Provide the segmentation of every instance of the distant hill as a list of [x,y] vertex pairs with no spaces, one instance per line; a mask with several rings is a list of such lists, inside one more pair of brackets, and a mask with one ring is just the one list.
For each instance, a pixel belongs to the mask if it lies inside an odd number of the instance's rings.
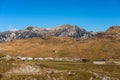
[[2,53],[12,55],[14,56],[19,55],[25,56],[40,57],[73,57],[88,58],[92,59],[105,58],[113,58],[120,59],[120,41],[118,41],[107,39],[86,39],[80,40],[82,39],[76,39],[68,37],[45,37],[43,38],[36,38],[26,39],[20,40],[22,39],[11,41],[13,42],[8,42],[2,43],[2,49],[3,47]]
[[108,31],[98,33],[95,35],[94,36],[98,38],[107,38],[111,39],[120,40],[120,26],[113,26],[111,27],[107,30]]
[[106,32],[106,33],[111,34],[120,34],[120,26],[113,26],[109,28]]
[[[65,36],[68,35],[74,35],[72,34],[67,34],[70,33],[74,33],[74,31],[80,34],[89,34],[84,29],[80,29],[77,27],[71,27],[69,25],[69,29],[68,30],[68,26],[60,26],[54,29],[53,28],[54,33],[59,31],[60,33],[60,34],[56,34],[56,36],[43,36],[42,32],[43,33],[46,33],[46,28],[45,30],[39,29],[41,30],[39,35],[35,35],[40,37],[33,37],[29,38],[30,36],[26,37],[22,39],[16,39],[12,41],[8,42],[1,43],[3,51],[2,49],[1,53],[12,55],[14,56],[19,55],[25,56],[40,57],[78,57],[82,58],[99,59],[104,59],[102,58],[109,59],[120,59],[120,46],[119,31],[120,27],[110,27],[107,31],[99,33],[95,33],[91,32],[90,35],[92,34],[92,36],[88,36],[88,38],[81,38],[86,35],[83,35],[81,36],[77,34],[80,38]],[[26,33],[23,31],[28,31],[28,32],[33,30],[33,33],[35,28],[33,27],[29,27],[25,30],[20,32]],[[50,34],[52,30],[47,29]],[[42,37],[38,36],[41,34]],[[27,32],[24,36],[26,35],[27,36]],[[76,31],[77,29],[78,31],[78,32]],[[38,28],[36,29],[38,30]],[[66,35],[65,33],[66,31]],[[59,35],[59,37],[57,36]]]
[[90,34],[92,33],[85,31],[87,30],[82,29],[77,26],[73,26],[73,25],[66,24],[66,25],[59,26],[53,29],[43,28],[39,28],[30,26],[23,30],[15,31],[13,31],[9,32],[11,31],[5,32],[0,33],[0,42],[11,41],[17,39],[23,39],[37,37],[52,36],[56,36],[56,37],[61,36],[65,37],[64,36],[76,38],[88,38],[92,36],[94,34]]

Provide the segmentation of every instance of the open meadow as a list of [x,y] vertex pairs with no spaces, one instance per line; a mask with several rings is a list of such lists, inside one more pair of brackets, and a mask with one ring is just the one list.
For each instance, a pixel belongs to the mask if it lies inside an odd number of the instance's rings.
[[70,61],[38,61],[39,60],[26,61],[16,60],[18,61],[12,60],[7,61],[5,60],[1,60],[0,63],[0,80],[120,80],[120,65],[115,65],[111,64],[107,65],[96,65],[91,63],[93,62],[87,62],[85,63],[77,61],[76,62]]

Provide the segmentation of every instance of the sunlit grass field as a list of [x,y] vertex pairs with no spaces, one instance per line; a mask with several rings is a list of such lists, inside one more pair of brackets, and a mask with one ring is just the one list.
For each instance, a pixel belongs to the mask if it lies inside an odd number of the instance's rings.
[[[117,78],[119,80],[120,78],[120,65],[97,65],[93,64],[90,62],[86,63],[80,62],[75,62],[59,61],[22,61],[20,60],[16,61],[12,60],[8,61],[3,60],[1,61],[0,62],[0,80],[90,80],[91,76],[93,79],[91,80],[101,80],[101,79],[96,77],[90,72],[94,72],[102,75],[106,75],[110,77],[114,77],[113,78],[112,80],[116,79]],[[37,73],[37,74],[35,73],[31,74],[33,73],[27,74],[22,74],[8,73],[11,69],[15,69],[21,66],[22,64],[22,66],[29,65],[33,65],[31,66],[39,65],[40,68],[45,70],[46,68],[46,71],[51,69],[52,70],[55,72],[51,74],[52,73],[43,72],[42,70],[42,73]]]
[[13,56],[19,55],[23,56],[40,57],[77,57],[81,58],[98,59],[109,59],[113,58],[118,59],[120,60],[120,42],[119,40],[103,39],[83,39],[85,40],[79,39],[75,39],[67,37],[53,37],[49,36],[51,37],[40,38],[36,38],[26,39],[15,40],[11,42],[6,42],[1,44],[2,49],[0,53],[7,54]]

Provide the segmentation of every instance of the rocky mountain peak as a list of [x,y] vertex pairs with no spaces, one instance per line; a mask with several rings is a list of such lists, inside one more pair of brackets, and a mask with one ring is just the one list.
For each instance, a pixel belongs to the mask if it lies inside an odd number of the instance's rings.
[[41,28],[30,26],[27,27],[23,30],[16,31],[12,32],[4,32],[0,33],[0,42],[11,41],[15,39],[23,39],[35,37],[39,37],[50,36],[54,36],[58,37],[61,36],[65,37],[65,36],[69,37],[78,38],[88,38],[92,37],[93,33],[92,35],[91,33],[86,31],[87,30],[82,29],[77,26],[72,25],[68,24],[64,24],[66,25],[62,25],[52,29],[45,28]]
[[72,25],[68,24],[64,24],[66,25],[62,25],[55,28],[55,31],[57,35],[62,36],[67,36],[77,38],[84,38],[82,37],[86,38],[85,37],[87,38],[91,36],[91,34],[86,31],[87,30],[82,29],[77,26]]
[[[75,25],[65,24],[66,25],[61,25],[55,28],[56,29],[70,29],[74,30],[81,29],[79,27]],[[83,30],[82,28],[81,30]]]

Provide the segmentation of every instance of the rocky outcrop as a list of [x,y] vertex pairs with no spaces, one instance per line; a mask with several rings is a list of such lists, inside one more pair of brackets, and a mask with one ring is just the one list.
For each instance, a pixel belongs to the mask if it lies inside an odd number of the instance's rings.
[[100,38],[107,38],[116,40],[120,40],[120,26],[113,26],[111,27],[107,30],[104,32],[100,32],[95,35],[95,37]]
[[109,28],[106,32],[108,34],[120,34],[120,26],[113,26]]
[[59,37],[60,36],[64,36],[76,38],[89,38],[93,36],[94,35],[90,32],[87,32],[87,31],[76,26],[71,25],[67,24],[65,25],[59,26],[53,29],[43,28],[39,28],[30,26],[23,30],[16,31],[12,31],[2,32],[0,34],[0,42],[11,41],[15,39],[23,39],[37,37],[51,36],[55,36]]

